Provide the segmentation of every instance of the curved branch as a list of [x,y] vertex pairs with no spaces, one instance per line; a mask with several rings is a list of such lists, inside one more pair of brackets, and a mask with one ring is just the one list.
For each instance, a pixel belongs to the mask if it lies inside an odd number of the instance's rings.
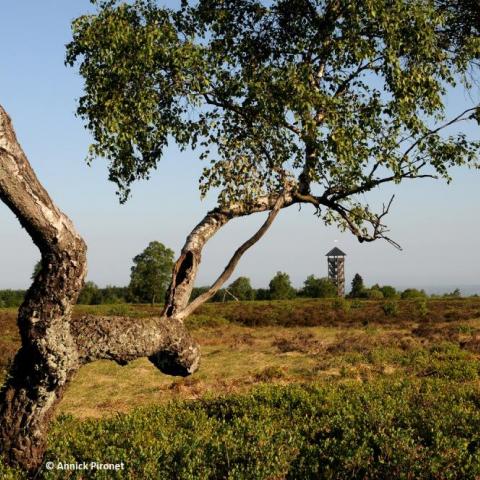
[[404,153],[402,158],[407,158],[411,151],[419,145],[423,141],[427,138],[457,123],[462,121],[466,121],[472,119],[472,116],[466,117],[464,116],[470,113],[474,113],[479,110],[479,105],[465,110],[450,120],[443,124],[427,132],[410,145]]
[[[174,266],[171,283],[166,296],[166,304],[162,314],[168,317],[176,317],[187,307],[188,303],[201,260],[202,249],[211,237],[232,218],[273,210],[279,199],[278,193],[260,197],[250,204],[241,202],[233,203],[228,206],[211,210],[188,236],[180,256]],[[282,208],[286,207],[294,203],[293,194],[293,187],[289,186],[282,195],[283,199]]]
[[76,320],[71,319],[72,306],[76,301],[86,273],[86,247],[70,220],[57,208],[36,177],[16,138],[10,118],[0,106],[0,197],[16,215],[42,253],[42,268],[27,293],[18,316],[22,345],[15,358],[6,381],[0,392],[0,452],[8,463],[21,466],[33,472],[41,465],[50,420],[69,382],[81,365],[101,358],[114,360],[122,364],[144,355],[165,374],[186,376],[197,369],[200,357],[198,346],[185,330],[183,323],[173,318],[166,318],[134,321],[122,318],[86,317]]
[[285,200],[284,196],[280,194],[274,206],[270,212],[266,220],[257,232],[237,249],[228,263],[224,270],[207,292],[203,293],[194,300],[176,316],[177,318],[182,319],[186,318],[196,310],[200,306],[214,296],[215,294],[230,277],[239,261],[245,252],[252,246],[259,241],[270,227],[284,204]]
[[164,373],[177,376],[187,376],[196,371],[199,365],[200,357],[199,347],[186,330],[182,322],[175,319],[158,318],[134,319],[126,317],[101,317],[88,315],[71,321],[71,332],[77,347],[80,364],[86,364],[100,359],[112,360],[121,365],[125,365],[129,362],[138,358],[147,357],[160,370]]

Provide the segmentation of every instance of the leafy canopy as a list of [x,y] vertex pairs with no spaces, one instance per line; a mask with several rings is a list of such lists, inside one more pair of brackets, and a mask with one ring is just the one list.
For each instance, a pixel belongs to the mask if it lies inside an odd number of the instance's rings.
[[248,277],[239,277],[228,286],[228,291],[232,297],[238,300],[254,300],[255,296],[255,292]]
[[151,241],[143,252],[133,258],[134,265],[131,268],[131,275],[129,288],[136,301],[155,303],[155,301],[163,302],[170,280],[173,267],[174,257],[174,252],[157,241]]
[[318,278],[313,275],[309,275],[304,282],[304,286],[301,292],[303,296],[311,298],[318,298],[333,297],[337,296],[337,288],[335,284],[328,278]]
[[296,297],[296,292],[291,283],[289,275],[286,273],[278,271],[269,283],[269,295],[270,299],[274,300],[283,299],[290,299]]
[[[185,0],[177,12],[162,7],[152,0],[139,0],[129,3],[99,0],[97,13],[80,17],[73,22],[73,39],[67,50],[67,64],[78,64],[86,87],[77,110],[94,136],[89,158],[102,157],[109,161],[110,180],[117,183],[122,202],[127,198],[133,181],[144,178],[156,167],[168,142],[198,150],[200,157],[208,163],[199,182],[203,196],[212,188],[219,189],[219,204],[226,207],[233,201],[254,202],[260,195],[283,192],[288,187],[305,196],[316,191],[317,214],[327,223],[335,222],[368,241],[366,225],[382,217],[372,213],[361,194],[383,183],[424,176],[449,178],[448,167],[474,162],[479,145],[451,127],[454,123],[476,119],[476,106],[452,119],[446,118],[444,101],[447,89],[461,81],[468,87],[467,75],[480,52],[477,30],[443,0],[275,0],[267,2],[252,0],[200,0],[194,4]],[[465,27],[460,35],[449,26],[462,20]]]
[[360,298],[364,296],[365,288],[364,282],[362,277],[360,274],[356,273],[353,278],[351,284],[351,290],[349,296],[353,298]]

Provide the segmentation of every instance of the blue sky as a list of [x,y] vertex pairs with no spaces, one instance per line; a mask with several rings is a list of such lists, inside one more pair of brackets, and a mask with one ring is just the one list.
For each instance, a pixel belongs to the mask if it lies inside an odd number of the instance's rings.
[[[0,102],[11,115],[19,138],[37,174],[59,207],[70,216],[89,246],[89,278],[102,286],[108,284],[123,285],[128,283],[131,259],[152,240],[159,240],[178,253],[187,234],[213,204],[214,198],[200,201],[197,185],[202,166],[192,153],[179,153],[174,147],[169,150],[150,181],[136,184],[130,201],[125,205],[118,204],[113,184],[108,182],[106,169],[100,160],[89,168],[84,161],[90,139],[80,119],[75,117],[76,100],[82,93],[82,81],[75,70],[64,66],[65,45],[70,39],[70,21],[93,8],[88,0],[18,0],[2,4],[0,31]],[[480,205],[479,172],[459,169],[453,172],[454,181],[451,185],[431,180],[420,180],[377,191],[371,197],[377,202],[395,192],[396,198],[388,221],[392,237],[402,245],[403,251],[398,251],[386,243],[360,244],[351,235],[323,225],[314,215],[311,207],[292,207],[282,212],[266,236],[244,256],[233,277],[247,275],[255,286],[265,286],[278,269],[289,273],[294,284],[299,287],[309,274],[326,276],[326,252],[336,244],[347,253],[346,265],[347,283],[358,271],[368,284],[378,283],[408,286],[450,288],[480,285],[480,225],[478,221]],[[28,286],[33,265],[39,257],[38,251],[7,207],[0,203],[0,288],[23,288]],[[263,221],[263,215],[233,221],[207,245],[198,281],[199,285],[211,282],[223,268],[232,253]],[[471,100],[460,91],[449,93],[448,110],[456,113]]]

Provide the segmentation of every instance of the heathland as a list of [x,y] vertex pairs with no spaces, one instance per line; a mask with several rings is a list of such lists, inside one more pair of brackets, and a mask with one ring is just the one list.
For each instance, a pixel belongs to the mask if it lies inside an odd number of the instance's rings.
[[[144,358],[122,367],[106,360],[82,367],[61,403],[50,437],[46,461],[124,463],[124,471],[84,471],[42,470],[39,478],[217,479],[418,478],[480,478],[480,298],[394,300],[299,299],[283,301],[207,303],[187,321],[203,352],[200,371],[188,378],[173,378],[161,374]],[[19,343],[15,321],[16,309],[0,309],[0,373],[2,380]],[[88,313],[136,318],[158,314],[156,306],[122,305],[76,306],[75,317]],[[21,478],[21,474],[0,465],[0,479]]]

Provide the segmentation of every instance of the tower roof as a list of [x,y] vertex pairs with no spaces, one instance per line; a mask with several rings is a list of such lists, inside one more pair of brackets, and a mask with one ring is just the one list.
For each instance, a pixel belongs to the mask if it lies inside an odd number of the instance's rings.
[[341,256],[345,256],[347,255],[338,248],[339,247],[335,247],[327,253],[326,256],[332,256],[336,257]]

